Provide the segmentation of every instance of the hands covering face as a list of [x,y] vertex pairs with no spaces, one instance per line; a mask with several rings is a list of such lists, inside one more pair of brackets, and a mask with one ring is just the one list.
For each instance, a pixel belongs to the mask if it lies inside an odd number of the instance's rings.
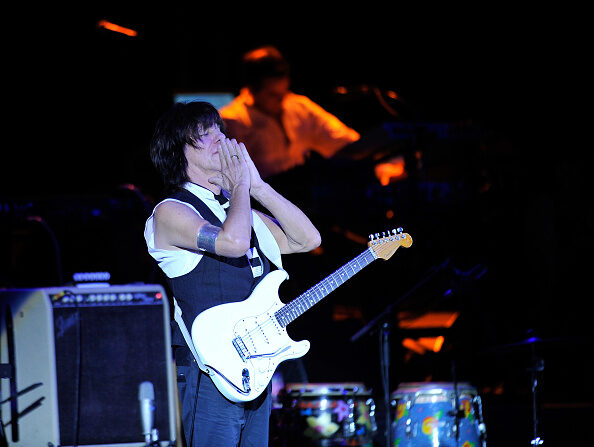
[[227,191],[232,192],[233,188],[240,184],[245,184],[250,190],[259,188],[264,183],[245,146],[243,143],[239,143],[234,139],[222,138],[218,144],[218,150],[221,166],[221,173],[215,177],[210,178],[209,181]]

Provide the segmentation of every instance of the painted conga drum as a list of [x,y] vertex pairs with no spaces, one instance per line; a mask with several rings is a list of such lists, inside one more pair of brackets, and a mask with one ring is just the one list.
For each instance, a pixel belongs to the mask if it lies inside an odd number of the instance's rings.
[[[411,382],[400,384],[396,391],[391,394],[391,404],[394,414],[392,425],[392,441],[393,447],[485,447],[485,426],[482,419],[482,412],[481,403],[476,388],[465,382],[456,384],[445,382]],[[458,412],[456,412],[456,390],[458,397]]]
[[375,419],[375,404],[370,390],[361,383],[291,383],[286,386],[286,395],[284,410],[292,415],[289,429],[291,441],[287,445],[332,447],[337,446],[351,446],[372,447],[374,434],[377,430]]

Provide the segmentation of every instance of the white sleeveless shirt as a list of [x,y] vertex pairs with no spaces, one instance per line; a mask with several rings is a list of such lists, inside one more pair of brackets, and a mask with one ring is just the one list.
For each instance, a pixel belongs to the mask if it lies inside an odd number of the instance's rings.
[[[203,256],[201,250],[168,250],[155,248],[154,239],[154,212],[160,204],[169,201],[174,201],[186,205],[202,218],[202,217],[193,205],[175,199],[167,198],[157,204],[145,225],[144,235],[149,254],[156,260],[159,266],[167,276],[171,278],[181,276],[190,272],[197,266]],[[271,232],[261,218],[252,209],[252,226],[256,234],[262,253],[274,264],[282,270],[282,262],[280,249]],[[225,208],[229,205],[222,206],[216,199],[213,193],[209,190],[193,183],[185,183],[184,188],[202,200],[222,223],[226,218]],[[250,251],[245,254],[250,258]]]

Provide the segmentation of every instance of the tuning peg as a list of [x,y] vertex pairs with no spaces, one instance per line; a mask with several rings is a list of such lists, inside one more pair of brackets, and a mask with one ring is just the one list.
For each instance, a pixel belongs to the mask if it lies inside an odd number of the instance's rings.
[[374,234],[370,234],[369,237],[370,241],[372,241],[374,236],[372,235]]
[[378,240],[379,238],[379,233],[375,233],[375,236]]
[[400,226],[397,230],[398,233],[402,233],[403,232],[403,228],[401,227]]

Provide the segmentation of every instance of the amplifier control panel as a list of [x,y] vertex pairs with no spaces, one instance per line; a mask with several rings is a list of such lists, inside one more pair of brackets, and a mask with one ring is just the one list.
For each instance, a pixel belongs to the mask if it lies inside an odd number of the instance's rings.
[[54,288],[47,290],[51,302],[53,307],[104,306],[131,305],[149,305],[162,304],[167,298],[165,293],[162,287],[154,284],[147,286],[134,284],[127,286],[126,285],[93,287],[76,287]]

